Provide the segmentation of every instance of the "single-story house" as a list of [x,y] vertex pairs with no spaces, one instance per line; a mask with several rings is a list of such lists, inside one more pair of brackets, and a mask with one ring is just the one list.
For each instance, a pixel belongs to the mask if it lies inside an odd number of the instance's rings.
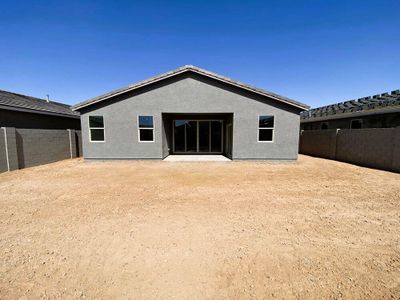
[[119,89],[75,105],[72,109],[80,112],[82,132],[83,154],[86,159],[162,159],[171,154],[222,154],[232,159],[279,159],[292,160],[297,158],[298,148],[300,112],[308,108],[305,104],[219,75],[193,66],[188,65],[158,76]]
[[71,106],[61,103],[47,100],[19,94],[2,90],[0,90],[0,127],[10,127],[32,129],[80,129],[80,122],[79,113],[71,110]]
[[315,108],[301,113],[301,130],[348,129],[375,128],[391,128],[400,126],[400,90],[395,90],[390,93],[385,93],[353,100],[338,103],[326,106]]

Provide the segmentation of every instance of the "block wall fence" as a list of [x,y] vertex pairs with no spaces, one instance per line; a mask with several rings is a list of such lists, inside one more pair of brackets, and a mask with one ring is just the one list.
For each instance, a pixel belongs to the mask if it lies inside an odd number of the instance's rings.
[[65,130],[37,129],[24,129],[8,127],[2,127],[0,130],[0,172],[10,171],[39,165],[72,158],[78,157],[82,155],[81,131],[70,129]]
[[301,131],[299,152],[303,154],[346,162],[362,166],[391,171],[400,173],[400,127],[394,128],[377,128],[363,129],[313,130]]
[[[308,155],[351,163],[362,166],[391,171],[400,173],[400,127],[394,128],[361,129],[353,130],[348,129],[336,130],[317,130],[301,131],[299,152]],[[0,172],[10,171],[24,168],[82,156],[82,149],[81,132],[77,130],[22,129],[3,126],[0,130]]]

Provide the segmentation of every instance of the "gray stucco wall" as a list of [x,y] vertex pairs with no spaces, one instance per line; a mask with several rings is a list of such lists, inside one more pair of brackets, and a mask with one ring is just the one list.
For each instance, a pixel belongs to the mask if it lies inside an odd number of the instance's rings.
[[[162,113],[233,113],[233,159],[296,159],[298,151],[299,114],[300,110],[283,103],[208,79],[198,75],[187,74],[183,76],[178,76],[141,90],[125,94],[102,104],[94,105],[81,110],[81,118],[83,153],[85,158],[153,158],[160,159],[166,156],[167,150],[163,144],[163,130]],[[138,115],[154,115],[155,141],[151,143],[138,143],[138,132],[137,121]],[[261,143],[257,142],[258,120],[258,115],[275,115],[275,129],[273,142]],[[105,142],[89,142],[88,119],[89,115],[100,115],[104,117],[105,129]]]
[[162,158],[164,158],[169,155],[169,149],[167,139],[167,135],[171,132],[172,128],[171,130],[172,125],[170,124],[168,124],[168,120],[165,120],[165,117],[163,121],[162,119],[163,124],[162,129],[161,135],[162,133]]

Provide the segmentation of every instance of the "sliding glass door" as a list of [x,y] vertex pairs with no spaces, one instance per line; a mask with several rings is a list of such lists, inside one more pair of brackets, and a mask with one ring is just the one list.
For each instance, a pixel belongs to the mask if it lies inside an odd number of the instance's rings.
[[174,120],[174,153],[222,153],[223,137],[223,120]]

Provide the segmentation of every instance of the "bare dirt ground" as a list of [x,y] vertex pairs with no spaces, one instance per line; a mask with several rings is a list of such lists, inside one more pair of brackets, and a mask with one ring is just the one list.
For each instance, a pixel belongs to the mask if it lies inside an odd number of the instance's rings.
[[343,298],[400,299],[400,175],[301,155],[297,162],[287,163],[256,162],[201,163],[146,161],[83,162],[80,158],[38,167],[0,174],[0,299],[61,298],[176,298],[180,299],[219,298],[338,299]]

